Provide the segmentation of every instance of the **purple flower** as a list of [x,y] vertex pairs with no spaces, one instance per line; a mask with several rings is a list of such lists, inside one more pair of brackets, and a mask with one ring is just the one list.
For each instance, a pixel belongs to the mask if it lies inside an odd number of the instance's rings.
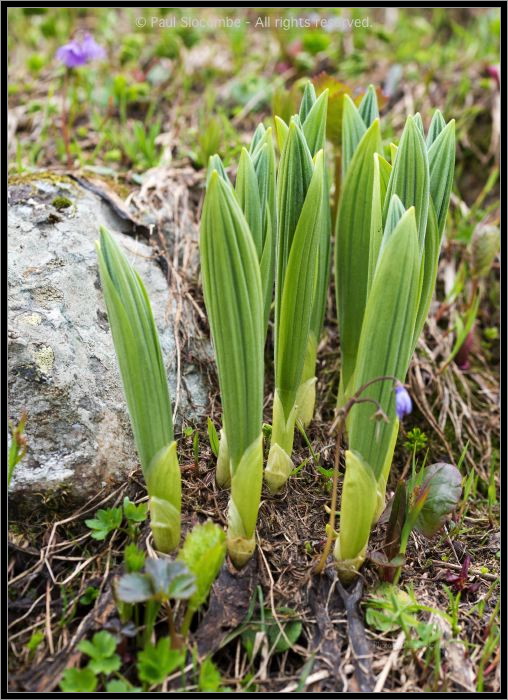
[[57,59],[64,63],[69,68],[75,68],[83,65],[93,60],[104,58],[106,54],[103,48],[97,44],[90,34],[86,34],[81,40],[73,40],[59,48],[56,54]]
[[396,400],[396,413],[399,420],[412,411],[412,402],[409,394],[402,384],[398,384],[395,388]]

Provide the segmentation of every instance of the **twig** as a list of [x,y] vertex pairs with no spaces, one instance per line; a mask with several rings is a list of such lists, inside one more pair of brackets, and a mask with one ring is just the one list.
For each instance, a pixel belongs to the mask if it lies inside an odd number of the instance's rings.
[[405,636],[405,632],[400,632],[394,644],[393,649],[389,656],[383,669],[377,679],[373,692],[378,693],[382,691],[391,668],[395,665],[400,652],[403,646]]
[[[431,560],[431,564],[456,571],[462,571],[462,565],[454,564],[449,562],[445,562],[438,560]],[[482,573],[479,571],[473,570],[469,570],[469,575],[473,576],[477,576],[485,579],[491,581],[496,581],[500,578],[498,575],[487,573]]]

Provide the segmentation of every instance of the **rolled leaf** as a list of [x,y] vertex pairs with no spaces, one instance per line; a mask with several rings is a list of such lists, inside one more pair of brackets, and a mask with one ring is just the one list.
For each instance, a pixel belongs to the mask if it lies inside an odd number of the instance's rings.
[[260,259],[263,251],[263,240],[262,221],[261,202],[256,172],[249,152],[243,147],[241,154],[237,174],[235,189],[237,197],[250,229],[253,241],[255,246],[258,259]]
[[305,86],[303,95],[300,106],[299,112],[299,116],[302,123],[304,123],[312,108],[316,101],[316,92],[314,86],[311,81],[308,81]]
[[356,106],[349,96],[345,93],[342,118],[342,179],[345,179],[348,169],[357,148],[364,135],[367,130],[365,123]]
[[384,204],[383,217],[385,221],[391,199],[394,193],[398,195],[405,208],[415,207],[416,219],[420,248],[423,249],[428,214],[429,194],[429,168],[427,152],[421,131],[413,117],[408,116],[393,165]]
[[377,152],[374,155],[374,173],[372,199],[369,252],[368,286],[367,291],[370,291],[377,262],[383,234],[383,207],[388,183],[391,171],[391,165],[381,156]]
[[[174,440],[171,407],[166,371],[164,365],[158,336],[148,296],[141,279],[109,232],[101,227],[97,250],[100,276],[111,330],[135,440],[149,495],[155,544],[160,551],[169,551],[178,544],[180,529],[180,476]],[[159,477],[156,490],[152,477],[155,471]]]
[[313,164],[311,155],[304,136],[296,121],[292,118],[277,173],[277,213],[278,217],[276,279],[276,325],[284,286],[286,270],[296,228],[309,187],[313,172]]
[[426,140],[426,145],[428,150],[430,148],[437,137],[445,127],[446,123],[444,119],[440,110],[436,110],[432,118]]
[[[411,208],[402,217],[387,242],[379,259],[367,303],[359,342],[357,362],[351,389],[351,395],[370,380],[387,375],[395,376],[403,382],[407,372],[412,351],[412,337],[417,311],[420,277],[419,249],[416,228],[415,210]],[[388,423],[371,420],[376,407],[369,403],[357,404],[352,407],[348,420],[349,442],[350,449],[358,451],[370,465],[377,480],[382,475],[392,438],[393,426],[396,419],[393,386],[391,381],[378,381],[362,393],[362,397],[369,397],[377,400],[388,417]]]
[[363,120],[367,128],[372,124],[374,120],[379,118],[379,112],[376,92],[374,86],[371,84],[364,95],[358,109],[359,113]]
[[[318,271],[317,262],[322,223],[324,178],[323,173],[324,163],[322,150],[316,156],[314,169],[292,240],[284,276],[281,284],[279,309],[276,315],[275,394],[271,445],[265,477],[270,489],[277,490],[281,487],[280,468],[284,466],[285,481],[289,475],[291,468],[291,455],[296,414],[296,399],[301,380],[306,353],[314,300],[314,293]],[[300,138],[292,122],[286,148],[293,148],[292,141]],[[301,151],[305,160],[306,146]],[[289,196],[284,193],[282,200]],[[281,449],[286,456],[280,454]]]
[[361,454],[353,450],[346,450],[346,468],[341,499],[339,536],[336,540],[334,554],[339,575],[342,581],[347,583],[355,577],[365,558],[366,550],[377,501],[377,483],[371,467],[363,458]]
[[328,89],[326,89],[314,103],[307,116],[302,123],[302,129],[311,154],[313,156],[324,147],[326,132],[327,111],[328,101]]
[[200,245],[204,296],[216,355],[223,412],[224,427],[230,459],[231,491],[230,511],[233,515],[228,536],[228,551],[237,565],[242,565],[246,560],[235,559],[237,548],[229,549],[229,542],[244,538],[252,554],[256,515],[259,507],[262,475],[262,449],[253,450],[252,446],[260,444],[262,422],[264,359],[263,301],[260,269],[257,254],[247,222],[233,191],[220,177],[218,173],[212,173],[205,199],[201,224]]
[[345,392],[354,369],[367,296],[369,267],[369,255],[374,174],[374,154],[381,151],[379,121],[375,120],[365,133],[352,159],[344,185],[338,210],[335,253],[335,268],[337,301],[342,360],[341,375],[341,386]]
[[434,140],[428,151],[428,155],[430,179],[430,193],[435,209],[440,240],[444,231],[453,181],[455,162],[455,120],[451,120]]

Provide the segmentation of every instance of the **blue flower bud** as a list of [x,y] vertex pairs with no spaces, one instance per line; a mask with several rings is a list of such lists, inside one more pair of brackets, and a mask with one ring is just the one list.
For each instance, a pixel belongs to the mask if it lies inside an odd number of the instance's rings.
[[412,402],[409,394],[402,384],[398,384],[395,388],[396,400],[396,411],[398,419],[401,420],[405,415],[409,414],[412,410]]

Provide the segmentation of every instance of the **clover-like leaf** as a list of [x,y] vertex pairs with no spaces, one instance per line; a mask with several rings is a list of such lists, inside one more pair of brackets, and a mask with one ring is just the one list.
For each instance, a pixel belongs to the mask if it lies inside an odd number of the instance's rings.
[[81,669],[73,668],[67,668],[64,672],[60,685],[61,690],[66,693],[85,692],[92,693],[96,690],[97,684],[97,680],[96,676],[92,670],[88,668]]
[[129,497],[125,497],[123,503],[123,509],[125,517],[130,521],[138,523],[146,521],[148,510],[148,503],[141,503],[137,505],[131,501],[130,501]]
[[429,538],[436,534],[443,525],[448,515],[453,512],[459,502],[462,490],[462,476],[456,467],[448,463],[438,462],[425,468],[421,488],[427,490],[427,496],[424,504],[416,521],[415,527],[420,533]]
[[151,579],[147,574],[137,573],[129,573],[122,576],[118,581],[116,588],[116,594],[119,600],[126,603],[135,603],[144,602],[151,599],[154,595],[154,591],[152,587]]
[[180,561],[170,561],[159,559],[148,559],[145,568],[146,574],[150,577],[153,590],[157,597],[165,599],[171,598],[180,599],[186,599],[193,595],[196,590],[195,575],[191,573],[187,565]]
[[120,527],[122,520],[122,507],[117,508],[103,509],[98,510],[95,514],[95,518],[86,520],[85,524],[92,530],[91,537],[97,540],[104,540],[110,532]]
[[89,667],[95,674],[102,673],[108,674],[119,669],[121,665],[120,657],[115,653],[117,643],[115,637],[108,632],[103,630],[97,633],[93,636],[92,641],[86,640],[81,641],[78,645],[77,649],[90,657]]
[[170,648],[170,639],[164,636],[156,645],[148,644],[138,655],[137,667],[139,679],[151,685],[162,683],[170,673],[183,664],[185,659],[185,650],[179,650]]

